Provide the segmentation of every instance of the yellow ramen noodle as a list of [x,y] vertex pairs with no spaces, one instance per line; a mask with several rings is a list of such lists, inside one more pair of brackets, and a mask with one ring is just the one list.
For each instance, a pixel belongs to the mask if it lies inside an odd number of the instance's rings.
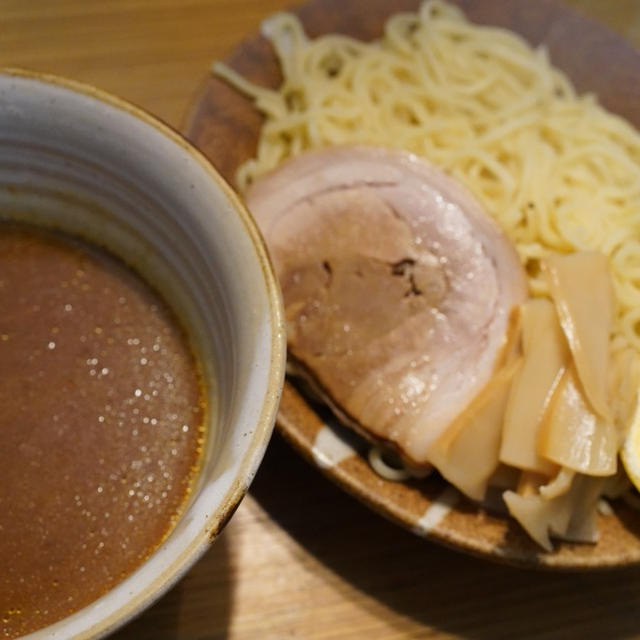
[[254,99],[257,108],[265,115],[256,157],[239,168],[237,179],[241,189],[286,158],[308,149],[351,143],[364,143],[404,149],[424,156],[465,184],[509,235],[529,273],[532,295],[546,295],[546,285],[538,270],[540,259],[553,252],[597,250],[608,256],[618,302],[612,344],[615,352],[631,346],[640,362],[640,135],[629,123],[602,108],[593,95],[578,96],[567,77],[552,66],[544,48],[534,49],[517,35],[507,30],[470,24],[458,9],[441,1],[425,2],[417,13],[396,14],[387,22],[382,39],[366,43],[335,34],[309,40],[296,16],[280,13],[264,24],[263,32],[271,41],[280,60],[284,81],[277,91],[254,86],[224,65],[214,64],[214,72]]

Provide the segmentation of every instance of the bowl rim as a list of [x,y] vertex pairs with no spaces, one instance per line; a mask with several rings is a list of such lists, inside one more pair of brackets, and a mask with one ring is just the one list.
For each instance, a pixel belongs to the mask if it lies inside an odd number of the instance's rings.
[[[267,293],[268,319],[272,328],[270,340],[270,359],[266,389],[261,402],[261,409],[250,440],[238,463],[238,469],[215,511],[208,514],[204,523],[179,555],[174,558],[169,566],[122,606],[75,636],[78,639],[96,639],[113,632],[137,615],[168,591],[194,564],[223,530],[246,494],[262,460],[272,433],[278,409],[284,381],[286,358],[286,345],[284,311],[281,293],[267,248],[257,225],[239,196],[207,158],[174,127],[135,104],[90,84],[51,74],[9,66],[0,66],[0,78],[14,78],[63,89],[71,93],[95,99],[148,125],[187,153],[213,181],[239,218],[255,252]],[[70,617],[86,615],[95,601],[65,618],[28,634],[25,638],[41,638],[55,625],[62,623]]]

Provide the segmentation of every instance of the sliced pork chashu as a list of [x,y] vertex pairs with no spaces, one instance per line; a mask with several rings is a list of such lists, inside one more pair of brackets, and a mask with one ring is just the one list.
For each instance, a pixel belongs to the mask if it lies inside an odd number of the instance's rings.
[[526,297],[526,280],[513,247],[475,200],[456,182],[418,157],[401,152],[365,147],[345,147],[302,154],[256,182],[247,194],[247,202],[266,239],[284,293],[290,358],[339,416],[374,440],[392,445],[416,468],[429,465],[429,447],[488,383],[502,356],[513,309]]

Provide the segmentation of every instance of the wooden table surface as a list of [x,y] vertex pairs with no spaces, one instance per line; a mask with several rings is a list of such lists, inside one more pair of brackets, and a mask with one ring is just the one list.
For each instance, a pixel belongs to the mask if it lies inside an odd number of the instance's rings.
[[[499,566],[443,549],[391,525],[343,493],[302,460],[276,434],[250,492],[219,539],[184,579],[156,604],[113,636],[118,640],[298,638],[322,639],[453,638],[640,638],[640,569],[594,574],[535,573]],[[289,0],[0,0],[0,64],[50,72],[90,83],[131,100],[178,127],[212,60],[224,56],[240,38],[254,31],[264,17],[291,4]],[[574,0],[570,1],[640,46],[640,0]]]

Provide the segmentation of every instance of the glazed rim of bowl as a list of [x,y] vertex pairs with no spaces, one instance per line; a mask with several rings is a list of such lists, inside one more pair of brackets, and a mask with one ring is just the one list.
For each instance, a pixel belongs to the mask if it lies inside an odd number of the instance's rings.
[[[224,527],[246,493],[265,452],[276,416],[284,377],[286,350],[283,311],[279,287],[258,228],[234,191],[199,151],[169,126],[132,104],[88,85],[45,74],[9,68],[0,72],[0,217],[12,208],[28,221],[59,227],[103,244],[122,257],[136,255],[132,265],[164,295],[188,327],[207,380],[216,380],[216,388],[206,391],[220,397],[220,403],[211,398],[214,435],[208,439],[200,477],[183,514],[167,539],[139,568],[97,600],[60,621],[30,634],[27,638],[98,638],[114,631],[166,592],[198,559]],[[141,192],[127,171],[133,167],[161,193]],[[48,117],[46,122],[19,109],[27,104]],[[192,207],[187,218],[175,209],[181,199]],[[29,179],[44,180],[45,189],[29,190]],[[39,217],[42,204],[53,214],[52,221]],[[61,196],[60,183],[73,190],[73,197]],[[224,376],[215,370],[223,363],[231,368]],[[122,207],[117,215],[110,213],[109,202]],[[95,152],[95,164],[86,154],[87,148]],[[20,138],[20,126],[26,126],[29,134]],[[100,165],[102,152],[112,162]],[[184,278],[196,280],[189,290]],[[137,205],[147,212],[138,217]],[[76,199],[76,187],[83,195]]]

